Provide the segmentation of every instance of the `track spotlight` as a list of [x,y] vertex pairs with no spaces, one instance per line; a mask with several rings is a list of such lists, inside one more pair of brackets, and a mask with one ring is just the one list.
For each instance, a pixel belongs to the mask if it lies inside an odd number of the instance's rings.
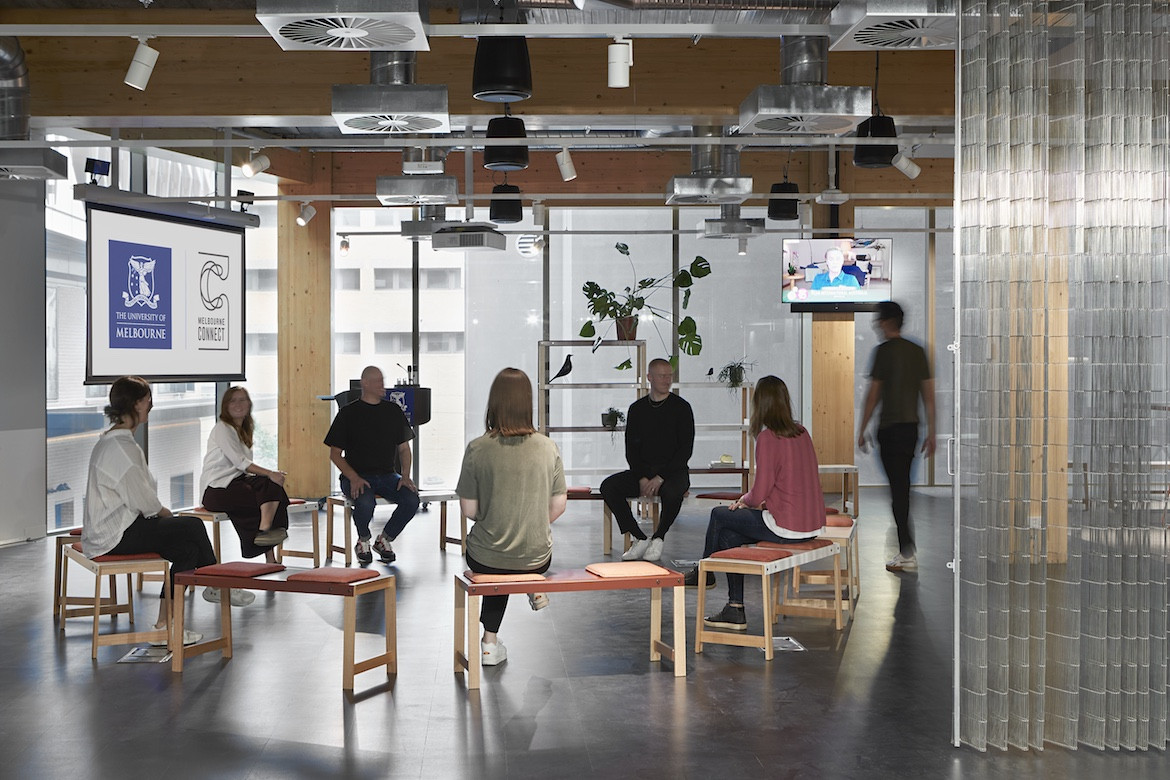
[[254,203],[254,193],[249,191],[237,190],[236,195],[236,199],[238,203],[238,208],[241,213],[247,213],[247,207]]
[[738,239],[738,256],[746,256],[748,247],[748,239],[746,238],[742,237]]
[[917,178],[921,172],[921,167],[902,152],[898,152],[893,158],[892,165],[907,177],[912,180]]
[[297,225],[303,227],[305,226],[313,219],[317,212],[316,208],[309,203],[304,203],[296,220]]
[[241,166],[244,176],[250,178],[268,169],[271,165],[271,161],[267,155],[262,154],[254,156]]
[[348,256],[350,249],[350,241],[348,236],[342,236],[339,245],[339,256],[344,257]]
[[574,180],[578,176],[569,151],[567,146],[555,155],[556,160],[562,179],[566,182]]
[[608,88],[629,88],[629,79],[630,69],[633,63],[632,56],[632,40],[623,36],[616,36],[612,44],[608,45]]
[[141,91],[145,90],[160,53],[146,44],[147,37],[138,37],[139,42],[128,70],[124,79],[125,84]]

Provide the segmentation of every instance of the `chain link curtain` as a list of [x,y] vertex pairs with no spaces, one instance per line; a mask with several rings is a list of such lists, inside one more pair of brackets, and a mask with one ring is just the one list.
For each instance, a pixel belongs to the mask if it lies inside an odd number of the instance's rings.
[[1042,749],[1046,744],[1103,749],[1165,749],[1167,742],[1167,482],[1170,478],[1170,396],[1167,377],[1170,301],[1167,224],[1170,10],[1164,2],[963,2],[960,21],[960,293],[959,696],[959,739],[976,748]]

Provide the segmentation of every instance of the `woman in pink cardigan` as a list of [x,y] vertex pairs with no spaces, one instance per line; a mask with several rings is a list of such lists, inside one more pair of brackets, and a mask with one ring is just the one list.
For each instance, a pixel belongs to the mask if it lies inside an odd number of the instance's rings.
[[[756,442],[755,456],[756,474],[751,490],[727,507],[717,507],[711,512],[703,556],[760,541],[778,542],[807,540],[818,536],[824,525],[825,513],[816,455],[808,431],[793,419],[789,392],[784,382],[775,376],[765,376],[756,384],[749,429]],[[743,600],[743,575],[727,573],[729,602],[720,613],[703,618],[707,626],[740,630],[747,630]],[[697,567],[686,576],[687,585],[698,585]],[[709,572],[706,587],[714,586],[714,574]]]

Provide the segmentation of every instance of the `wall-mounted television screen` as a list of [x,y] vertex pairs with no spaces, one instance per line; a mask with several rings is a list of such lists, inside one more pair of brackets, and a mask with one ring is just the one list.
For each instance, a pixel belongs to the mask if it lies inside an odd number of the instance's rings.
[[793,312],[853,311],[873,311],[878,303],[892,300],[892,241],[887,238],[826,238],[822,239],[784,239],[783,244],[783,276],[782,301],[791,305]]

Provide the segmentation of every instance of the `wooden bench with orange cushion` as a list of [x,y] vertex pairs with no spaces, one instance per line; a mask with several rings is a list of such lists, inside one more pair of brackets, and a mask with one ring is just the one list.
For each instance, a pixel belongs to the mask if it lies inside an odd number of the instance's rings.
[[[336,595],[344,598],[344,626],[343,690],[353,691],[355,674],[384,666],[388,677],[396,673],[396,597],[395,576],[370,570],[343,568],[287,569],[281,564],[234,562],[203,567],[175,574],[174,637],[182,637],[185,625],[185,592],[188,587],[239,588],[264,591]],[[384,595],[385,624],[384,628],[385,648],[383,653],[360,661],[355,656],[356,632],[356,599],[360,596],[381,591]],[[231,604],[229,599],[220,599],[221,636],[176,650],[172,657],[172,672],[181,673],[186,659],[220,649],[224,658],[232,658]]]
[[[835,542],[818,540],[807,542],[774,545],[765,542],[716,552],[699,562],[698,582],[704,583],[708,573],[719,572],[760,576],[762,583],[763,630],[761,635],[729,632],[705,627],[704,620],[706,588],[700,586],[697,597],[695,652],[700,654],[704,643],[763,648],[767,661],[773,658],[773,628],[778,612],[777,599],[782,590],[777,580],[782,573],[824,558],[833,558],[835,585],[840,595],[840,548]],[[840,603],[838,598],[837,625],[839,631],[843,626]]]
[[[593,563],[583,569],[559,571],[546,574],[486,575],[467,572],[455,575],[454,669],[456,673],[467,671],[467,687],[472,690],[480,688],[481,661],[479,647],[480,600],[483,596],[500,595],[642,589],[651,590],[650,660],[655,663],[665,657],[674,664],[674,676],[681,677],[686,675],[685,648],[685,598],[682,574],[645,561]],[[665,643],[662,638],[662,592],[664,588],[673,588],[673,645]]]

